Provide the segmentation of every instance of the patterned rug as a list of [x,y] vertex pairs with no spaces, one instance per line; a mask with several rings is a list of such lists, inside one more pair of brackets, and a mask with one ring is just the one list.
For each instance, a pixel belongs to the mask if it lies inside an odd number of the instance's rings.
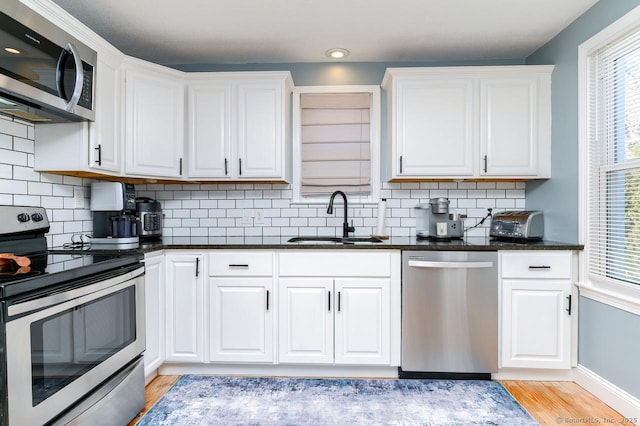
[[538,424],[511,396],[500,383],[488,381],[324,379],[276,378],[251,378],[186,375],[181,377],[165,396],[138,422],[137,426],[184,425],[386,425],[534,425]]

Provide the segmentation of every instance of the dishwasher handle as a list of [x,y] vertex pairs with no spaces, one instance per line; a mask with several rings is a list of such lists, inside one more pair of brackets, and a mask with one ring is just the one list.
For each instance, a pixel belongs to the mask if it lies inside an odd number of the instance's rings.
[[440,269],[460,269],[483,268],[493,268],[493,262],[489,261],[438,261],[412,260],[408,260],[408,266],[419,268]]

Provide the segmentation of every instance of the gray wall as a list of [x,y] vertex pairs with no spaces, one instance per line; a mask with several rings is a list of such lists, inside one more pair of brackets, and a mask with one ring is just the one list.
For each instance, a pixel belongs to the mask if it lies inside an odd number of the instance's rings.
[[[555,68],[552,77],[552,179],[547,181],[529,182],[526,187],[526,207],[533,209],[545,209],[545,237],[562,241],[578,242],[578,46],[632,9],[640,5],[640,0],[601,0],[545,46],[526,59],[528,64],[554,64]],[[634,396],[640,398],[640,370],[637,356],[640,351],[640,317],[595,301],[580,297],[578,359],[579,363]]]
[[640,5],[640,0],[601,0],[546,45],[526,59],[526,64],[551,64],[555,65],[552,77],[552,125],[551,180],[530,182],[527,185],[527,209],[539,209],[545,211],[545,238],[553,240],[569,242],[578,242],[578,59],[578,46],[636,6]]

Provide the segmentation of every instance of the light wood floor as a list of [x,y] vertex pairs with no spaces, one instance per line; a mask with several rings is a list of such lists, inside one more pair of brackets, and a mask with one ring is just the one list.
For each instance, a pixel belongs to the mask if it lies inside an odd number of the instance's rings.
[[[542,425],[574,424],[589,424],[622,423],[630,425],[629,421],[614,410],[578,385],[572,382],[503,381],[503,385],[520,404]],[[171,387],[180,376],[159,376],[146,386],[146,403],[141,415],[147,412]],[[131,422],[128,426],[133,426],[140,418]]]

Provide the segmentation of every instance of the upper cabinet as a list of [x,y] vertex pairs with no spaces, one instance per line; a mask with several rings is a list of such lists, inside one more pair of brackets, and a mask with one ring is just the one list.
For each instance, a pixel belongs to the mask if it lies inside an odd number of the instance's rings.
[[179,178],[184,176],[183,165],[184,145],[185,95],[184,73],[138,60],[128,59],[125,64],[125,145],[126,151],[125,164],[125,173],[130,176],[169,178]]
[[551,118],[550,81],[552,66],[499,66],[495,67],[393,68],[386,71],[382,86],[387,91],[388,109],[388,156],[387,176],[390,180],[415,179],[464,178],[529,179],[550,177],[550,122]]
[[188,177],[211,180],[253,180],[286,181],[290,178],[287,163],[290,126],[290,99],[293,83],[289,72],[237,72],[233,73],[196,73],[188,75]]

